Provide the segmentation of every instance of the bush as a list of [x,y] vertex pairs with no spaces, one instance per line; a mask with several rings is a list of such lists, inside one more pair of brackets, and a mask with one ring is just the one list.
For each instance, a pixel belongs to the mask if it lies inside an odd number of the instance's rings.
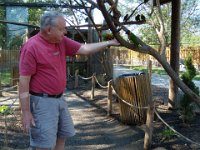
[[3,105],[1,106],[0,107],[0,114],[4,115],[8,115],[13,113],[12,112],[10,108],[7,106]]
[[170,130],[172,129],[166,128],[162,131],[161,136],[162,134],[162,140],[161,141],[169,140],[173,138],[175,135],[174,131]]
[[[187,94],[184,94],[183,97],[180,102],[179,111],[180,117],[184,123],[188,124],[193,118],[195,114],[194,112],[195,108],[190,98]],[[193,64],[192,63],[192,58],[191,56],[187,56],[189,57],[185,59],[185,63],[184,63],[186,68],[186,72],[183,73],[181,77],[183,82],[193,91],[198,95],[199,95],[199,88],[195,86],[194,82],[192,81],[193,79],[196,75],[196,70]]]

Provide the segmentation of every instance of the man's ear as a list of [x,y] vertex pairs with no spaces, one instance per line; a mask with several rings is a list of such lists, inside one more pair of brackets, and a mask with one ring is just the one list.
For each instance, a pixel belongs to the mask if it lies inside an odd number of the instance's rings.
[[46,32],[48,35],[52,33],[51,32],[52,29],[49,25],[46,29]]

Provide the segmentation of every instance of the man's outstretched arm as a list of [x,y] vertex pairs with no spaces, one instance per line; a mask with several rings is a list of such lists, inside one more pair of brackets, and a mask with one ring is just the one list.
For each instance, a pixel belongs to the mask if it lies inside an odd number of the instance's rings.
[[109,46],[119,46],[120,44],[117,40],[113,39],[115,40],[104,41],[106,42],[91,43],[83,45],[81,45],[81,46],[77,53],[75,54],[82,55],[87,55],[95,53],[102,50],[106,47]]

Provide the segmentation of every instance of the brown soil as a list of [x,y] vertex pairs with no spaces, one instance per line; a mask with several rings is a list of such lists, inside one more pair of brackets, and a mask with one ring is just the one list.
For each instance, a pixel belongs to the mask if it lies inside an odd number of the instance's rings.
[[[156,106],[159,114],[165,122],[186,138],[188,139],[186,139],[178,135],[172,133],[163,122],[159,121],[161,120],[155,115],[154,120],[154,127],[152,141],[152,149],[159,150],[172,150],[170,149],[177,150],[200,150],[200,114],[196,114],[195,118],[188,124],[187,125],[183,124],[181,119],[179,117],[178,111],[176,110],[169,110],[167,106],[168,89],[155,86],[152,86],[152,92],[153,100],[156,101]],[[86,85],[88,86],[82,86],[75,90],[73,90],[77,95],[99,108],[106,112],[107,110],[107,89],[97,88],[95,88],[95,95],[93,100],[91,100],[91,91],[90,86]],[[120,121],[120,112],[119,103],[115,95],[113,97],[113,106],[112,117]]]

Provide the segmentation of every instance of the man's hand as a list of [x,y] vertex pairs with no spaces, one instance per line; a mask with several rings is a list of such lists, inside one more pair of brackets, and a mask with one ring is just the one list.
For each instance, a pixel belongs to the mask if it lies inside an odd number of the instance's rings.
[[81,46],[77,53],[75,54],[80,55],[86,55],[93,54],[102,50],[103,50],[108,46],[117,46],[121,44],[115,39],[107,41],[105,41],[96,43],[92,43],[81,45]]
[[25,133],[29,133],[30,128],[31,126],[35,126],[35,122],[33,118],[32,113],[29,111],[25,111],[23,112],[22,113],[22,119],[23,129]]
[[35,124],[32,114],[30,110],[30,103],[29,88],[29,84],[31,77],[32,76],[20,76],[19,85],[19,96],[21,108],[22,114],[22,122],[23,128],[25,133],[28,133],[31,126],[35,126]]
[[115,39],[107,41],[108,42],[108,46],[119,46],[121,44]]

